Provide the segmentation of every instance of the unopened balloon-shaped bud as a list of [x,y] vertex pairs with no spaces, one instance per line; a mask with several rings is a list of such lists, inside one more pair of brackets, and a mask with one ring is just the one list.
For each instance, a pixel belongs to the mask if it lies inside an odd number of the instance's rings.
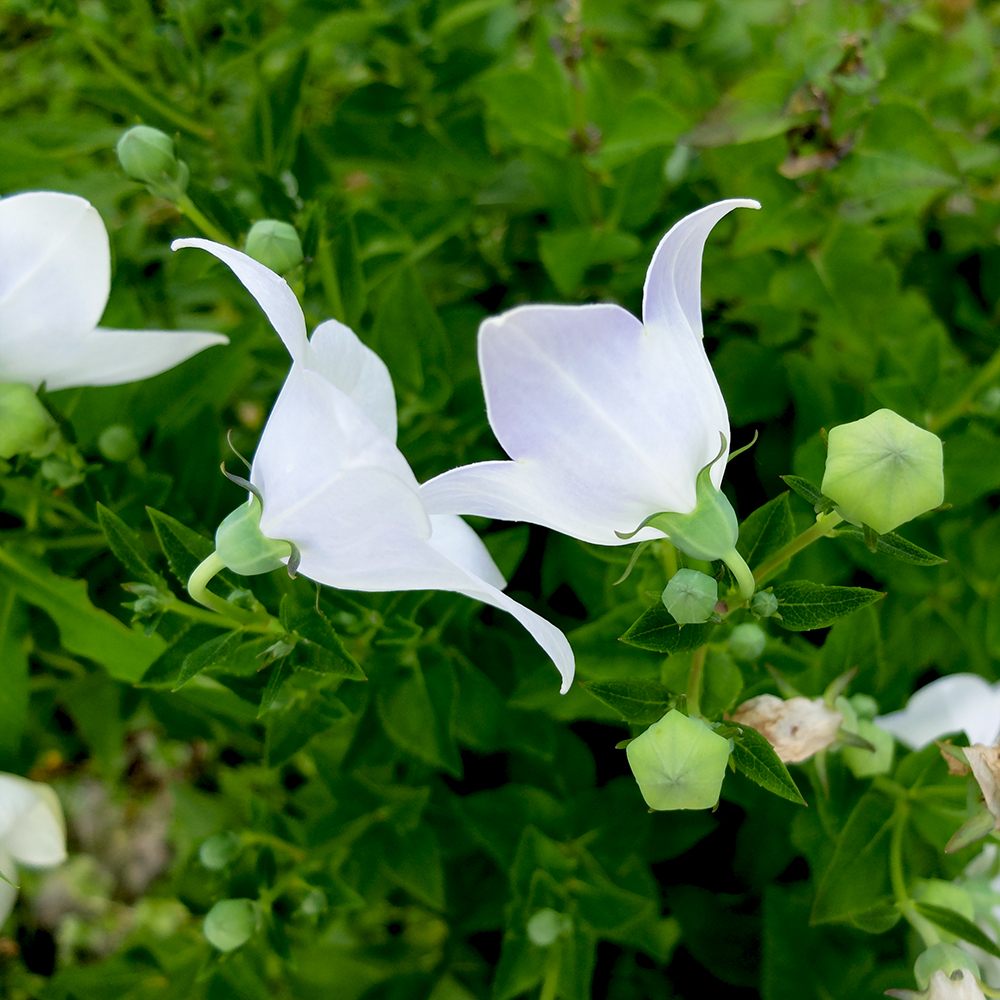
[[843,760],[856,777],[864,778],[887,773],[892,769],[895,741],[891,734],[875,725],[870,719],[858,718],[856,734],[875,747],[874,752],[862,747],[844,746],[842,752]]
[[118,140],[116,151],[121,168],[133,179],[146,183],[154,194],[167,198],[175,197],[186,189],[189,173],[187,165],[176,158],[173,138],[160,130],[144,125],[136,125],[125,132]]
[[248,940],[257,928],[260,920],[258,906],[250,899],[228,899],[217,902],[203,919],[203,933],[207,941],[219,951],[227,952],[238,948]]
[[718,585],[715,579],[695,570],[689,569],[681,569],[669,581],[661,596],[664,605],[673,618],[680,624],[701,623],[709,619],[718,601]]
[[978,977],[981,972],[976,962],[971,956],[953,943],[940,942],[931,946],[919,955],[914,964],[914,975],[921,989],[929,989],[934,973],[939,971],[949,978],[958,970],[968,970]]
[[551,945],[561,936],[568,934],[572,931],[572,921],[568,916],[550,908],[544,908],[534,913],[527,923],[526,928],[528,938],[535,945],[539,947],[547,947]]
[[248,504],[243,504],[224,519],[217,530],[215,540],[217,554],[227,568],[241,575],[255,575],[272,571],[286,564],[293,551],[290,542],[265,538],[260,529],[262,506],[255,496]]
[[108,427],[100,434],[97,444],[99,450],[103,457],[109,461],[124,463],[132,459],[138,454],[139,447],[134,432],[127,426],[116,424]]
[[729,741],[714,731],[702,720],[688,717],[676,710],[671,710],[643,733],[628,743],[626,751],[630,766],[646,804],[654,810],[702,809],[713,807],[718,800],[731,749]]
[[204,867],[210,870],[220,870],[226,867],[239,854],[242,842],[238,835],[230,831],[213,835],[206,839],[199,848],[199,860]]
[[278,274],[284,274],[300,264],[304,258],[300,239],[294,227],[288,223],[271,219],[265,219],[254,223],[247,234],[245,251],[249,256]]
[[882,534],[942,504],[944,493],[942,442],[936,435],[910,422],[888,409],[881,409],[863,419],[831,428],[828,437],[828,453],[821,491],[835,502],[837,511],[845,520],[858,525],[867,525]]
[[754,594],[750,607],[751,612],[758,617],[763,618],[769,617],[775,614],[778,609],[778,603],[777,599],[771,591],[762,591]]
[[859,693],[852,696],[849,700],[859,720],[872,720],[879,714],[879,706],[877,701],[869,695],[863,693]]
[[727,643],[730,653],[738,659],[746,661],[754,661],[760,657],[766,646],[766,634],[758,625],[751,623],[743,623],[735,627],[729,637]]
[[0,383],[0,458],[6,459],[25,452],[33,457],[40,458],[52,451],[59,442],[59,434],[56,422],[37,398],[33,388],[25,383]]

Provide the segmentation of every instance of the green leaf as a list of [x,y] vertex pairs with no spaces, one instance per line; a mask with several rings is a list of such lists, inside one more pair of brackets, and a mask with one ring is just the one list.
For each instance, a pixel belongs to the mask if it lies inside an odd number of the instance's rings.
[[806,480],[794,475],[784,475],[779,477],[795,492],[813,506],[823,505],[829,499],[825,497],[819,489]]
[[750,566],[760,564],[770,555],[783,547],[794,537],[795,529],[788,493],[785,492],[751,513],[740,525],[737,549]]
[[947,932],[985,951],[994,957],[1000,959],[1000,946],[985,934],[976,924],[955,911],[948,908],[915,901],[914,906],[920,914]]
[[134,579],[143,581],[149,584],[166,590],[166,583],[150,564],[147,551],[137,534],[116,514],[99,502],[97,508],[98,521],[112,552]]
[[6,761],[16,756],[19,750],[27,718],[29,699],[28,675],[29,665],[25,641],[29,628],[24,606],[14,589],[5,581],[0,580],[0,761]]
[[659,720],[669,710],[672,693],[664,686],[656,681],[639,678],[617,681],[590,681],[579,685],[600,701],[620,714],[623,720],[637,724],[651,724]]
[[569,229],[541,232],[538,237],[539,255],[547,271],[561,294],[568,297],[574,293],[582,282],[588,268],[594,265],[628,260],[636,255],[641,248],[641,243],[633,234],[614,230],[589,227],[577,227]]
[[791,631],[804,631],[825,627],[883,598],[885,593],[862,588],[825,586],[806,581],[794,581],[777,585],[773,592],[779,603],[780,626]]
[[72,653],[87,657],[104,666],[113,678],[130,682],[138,680],[149,666],[164,650],[165,644],[158,635],[146,636],[132,630],[107,612],[94,606],[88,599],[86,582],[65,579],[54,574],[45,565],[22,553],[0,547],[0,563],[7,573],[7,581],[22,600],[45,611],[57,625],[63,647]]
[[876,791],[868,791],[858,802],[840,833],[831,861],[819,884],[813,906],[810,922],[816,924],[850,920],[855,915],[861,916],[882,905],[892,894],[889,866],[889,851],[895,804],[890,797]]
[[[876,550],[905,562],[921,566],[932,566],[945,564],[947,560],[922,548],[893,532],[888,532],[877,536]],[[865,543],[864,530],[851,524],[846,523],[836,528],[836,537],[845,537]]]
[[730,723],[740,729],[740,737],[734,740],[733,760],[738,770],[757,784],[776,795],[797,804],[807,805],[786,767],[765,737],[752,727],[735,723]]
[[[213,541],[196,532],[172,517],[151,507],[146,507],[147,511],[160,544],[171,570],[180,582],[186,587],[191,574],[204,559],[214,551]],[[225,574],[219,573],[216,577],[223,585],[232,589],[236,586]]]
[[244,630],[236,629],[209,640],[190,653],[185,657],[172,691],[176,692],[192,678],[203,670],[225,663],[240,645],[244,635]]
[[648,150],[672,145],[688,124],[687,120],[658,95],[642,90],[631,97],[623,107],[618,108],[604,135],[597,151],[590,159],[597,168],[610,169],[632,161]]
[[281,622],[287,630],[298,634],[304,641],[306,655],[302,657],[298,665],[309,669],[357,680],[366,680],[365,673],[348,651],[326,616],[312,605],[305,607],[297,605],[290,595],[286,594],[281,601],[279,612]]
[[644,612],[620,638],[622,642],[638,648],[661,653],[672,653],[698,648],[707,642],[715,627],[713,623],[679,625],[662,605],[655,605]]

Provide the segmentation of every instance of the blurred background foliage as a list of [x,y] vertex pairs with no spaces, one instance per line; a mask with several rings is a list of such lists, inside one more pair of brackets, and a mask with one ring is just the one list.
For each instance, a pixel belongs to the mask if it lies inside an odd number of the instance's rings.
[[[222,330],[232,341],[146,383],[49,394],[92,464],[82,482],[54,490],[27,466],[1,479],[0,766],[56,783],[70,818],[72,861],[58,872],[30,877],[0,945],[0,992],[12,998],[515,1000],[553,982],[563,1000],[872,998],[909,981],[914,946],[901,926],[879,937],[841,921],[809,927],[808,914],[846,818],[868,786],[831,759],[829,797],[795,768],[811,806],[803,810],[729,775],[718,812],[648,814],[616,742],[630,734],[615,713],[578,686],[561,699],[553,667],[514,622],[453,595],[343,595],[324,590],[320,604],[369,678],[364,684],[334,672],[294,671],[273,691],[251,647],[172,694],[169,681],[194,637],[167,613],[157,638],[142,639],[117,624],[130,575],[111,555],[95,515],[98,500],[136,531],[153,570],[168,575],[147,504],[207,537],[242,497],[217,471],[232,441],[249,455],[288,367],[284,348],[233,275],[203,253],[170,253],[170,239],[199,233],[174,207],[122,176],[112,147],[124,128],[140,121],[175,134],[194,202],[236,246],[261,216],[296,224],[307,262],[289,276],[312,326],[330,316],[350,324],[390,365],[400,404],[401,446],[421,481],[456,464],[501,456],[486,422],[474,352],[480,319],[523,302],[615,300],[638,313],[645,270],[658,239],[682,215],[722,196],[759,198],[762,211],[735,213],[716,229],[704,258],[706,340],[740,446],[759,430],[758,444],[729,469],[727,484],[741,518],[782,491],[781,473],[822,478],[822,429],[887,406],[944,437],[949,510],[905,527],[904,534],[950,561],[931,569],[890,562],[851,539],[823,542],[796,557],[791,577],[888,589],[887,599],[828,629],[791,639],[777,628],[760,663],[720,668],[720,704],[774,689],[765,661],[811,696],[853,666],[854,688],[895,710],[921,680],[965,669],[1000,678],[1000,353],[996,329],[1000,302],[1000,4],[989,0],[357,0],[4,0],[0,19],[0,193],[49,188],[87,196],[110,227],[115,273],[105,326]],[[664,584],[663,566],[651,555],[616,589],[628,551],[603,551],[532,527],[477,523],[515,594],[569,631],[582,680],[674,677],[678,662],[615,642]],[[226,953],[202,937],[201,918],[220,899],[255,900],[248,943]],[[317,597],[310,582],[274,575],[253,584],[272,612],[283,595],[307,609]],[[571,916],[571,927],[549,948],[529,940],[528,919],[546,907]],[[97,449],[102,430],[121,423],[136,435],[138,455],[112,462]],[[915,873],[953,878],[968,856],[946,862],[919,842],[907,862]],[[959,822],[946,816],[924,835],[940,847]],[[813,512],[791,499],[800,527]]]

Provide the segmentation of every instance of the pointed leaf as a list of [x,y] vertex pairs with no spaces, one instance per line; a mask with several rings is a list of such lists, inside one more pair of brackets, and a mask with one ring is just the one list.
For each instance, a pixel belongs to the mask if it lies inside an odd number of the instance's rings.
[[762,506],[747,517],[740,526],[737,550],[750,565],[760,564],[770,555],[780,549],[794,537],[795,531],[788,493],[785,492]]
[[656,681],[640,678],[633,678],[628,680],[616,681],[595,681],[579,684],[600,701],[620,714],[623,720],[637,724],[651,724],[659,720],[670,708],[671,691]]
[[915,907],[920,914],[947,932],[985,951],[995,958],[1000,959],[1000,947],[974,923],[960,914],[948,908],[921,902],[914,902]]
[[661,604],[650,608],[620,637],[620,641],[635,647],[661,653],[671,653],[695,649],[707,642],[715,627],[713,623],[679,625]]
[[760,786],[771,792],[796,804],[807,805],[786,767],[766,738],[751,726],[741,726],[737,723],[731,723],[740,729],[740,737],[734,740],[733,760],[738,770]]
[[[877,536],[876,551],[884,553],[902,561],[921,566],[931,566],[945,564],[947,560],[926,550],[893,532],[888,532]],[[836,528],[836,537],[845,537],[864,542],[865,538],[863,529],[851,524],[844,523]]]
[[139,537],[119,516],[99,502],[97,508],[98,521],[107,539],[111,551],[131,575],[135,579],[166,590],[165,580],[152,568],[149,559],[149,554]]
[[208,641],[186,656],[181,666],[180,672],[172,691],[176,692],[193,677],[205,669],[225,663],[240,645],[244,633],[242,629],[237,629],[218,636]]
[[366,680],[365,675],[355,659],[348,651],[325,615],[314,606],[304,607],[296,605],[289,594],[282,598],[279,614],[282,623],[289,632],[297,633],[303,641],[297,651],[304,654],[299,665],[306,668],[358,680]]
[[827,499],[819,489],[806,480],[796,476],[790,475],[786,475],[780,477],[790,488],[809,503],[814,506],[825,503]]
[[779,603],[780,626],[791,631],[803,631],[825,627],[883,598],[885,593],[857,587],[829,587],[806,581],[793,581],[776,586],[773,592]]

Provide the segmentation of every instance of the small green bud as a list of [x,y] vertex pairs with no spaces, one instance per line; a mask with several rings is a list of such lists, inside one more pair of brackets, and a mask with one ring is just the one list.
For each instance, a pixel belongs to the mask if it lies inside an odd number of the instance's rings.
[[862,747],[844,746],[842,752],[844,762],[857,778],[865,778],[888,773],[891,769],[894,755],[895,741],[893,736],[867,719],[857,718],[855,733],[876,747],[874,752]]
[[537,947],[547,947],[551,945],[561,936],[568,934],[572,931],[572,921],[568,916],[550,908],[544,908],[534,913],[527,923],[526,928],[528,939]]
[[699,809],[712,808],[718,800],[730,753],[730,741],[717,734],[702,720],[688,717],[676,710],[671,710],[642,734],[629,742],[626,749],[629,764],[646,804],[653,810]]
[[248,232],[245,245],[245,252],[254,259],[279,274],[287,273],[303,261],[303,253],[300,239],[294,227],[288,223],[270,219],[265,219],[254,223]]
[[0,383],[0,458],[7,459],[17,454],[27,453],[36,458],[40,458],[52,451],[59,442],[58,428],[55,421],[38,399],[32,386],[24,383]]
[[661,598],[667,610],[679,624],[706,622],[711,615],[718,601],[718,585],[716,580],[698,571],[690,569],[681,569],[671,579],[662,593]]
[[849,700],[859,720],[873,720],[879,713],[879,705],[877,701],[869,695],[862,693],[852,695]]
[[[971,971],[976,977],[980,978],[980,970],[974,959],[955,944],[940,942],[931,946],[919,956],[914,964],[914,975],[921,990],[928,990],[933,973],[940,970],[948,977],[958,970],[963,969]],[[973,993],[966,994],[971,997]]]
[[769,617],[775,614],[778,609],[778,602],[773,593],[766,591],[762,591],[754,594],[753,598],[750,605],[750,609],[753,614],[761,618]]
[[868,525],[881,535],[942,504],[944,494],[942,443],[936,435],[906,420],[889,409],[881,409],[860,420],[834,427],[829,433],[827,462],[821,488],[823,493],[836,503],[838,512],[845,520],[858,525]]
[[248,503],[240,506],[223,520],[216,532],[215,542],[217,554],[227,568],[241,575],[255,575],[268,572],[284,565],[283,560],[291,555],[292,547],[288,542],[267,538],[261,533],[260,524],[262,509],[261,503],[254,498]]
[[746,661],[753,661],[759,658],[766,646],[766,634],[758,625],[751,623],[745,623],[736,626],[728,639],[727,645],[732,655],[738,659]]
[[135,435],[129,427],[117,424],[106,428],[101,433],[97,441],[98,449],[103,457],[109,461],[124,463],[135,457],[138,453],[139,447]]
[[174,140],[162,131],[145,125],[137,125],[127,130],[118,140],[116,151],[120,165],[127,175],[148,185],[153,193],[166,198],[175,197],[186,189],[189,173],[188,166],[176,158],[174,150]]
[[42,461],[40,470],[44,478],[55,483],[60,489],[69,489],[83,482],[85,477],[82,471],[71,462],[57,456],[51,455]]
[[217,902],[206,915],[203,922],[203,934],[207,941],[219,951],[228,952],[240,947],[252,936],[259,923],[259,914],[256,904],[248,899],[229,899]]
[[212,871],[224,869],[238,854],[242,845],[239,836],[231,832],[227,832],[211,836],[204,841],[199,849],[199,860],[204,867]]

